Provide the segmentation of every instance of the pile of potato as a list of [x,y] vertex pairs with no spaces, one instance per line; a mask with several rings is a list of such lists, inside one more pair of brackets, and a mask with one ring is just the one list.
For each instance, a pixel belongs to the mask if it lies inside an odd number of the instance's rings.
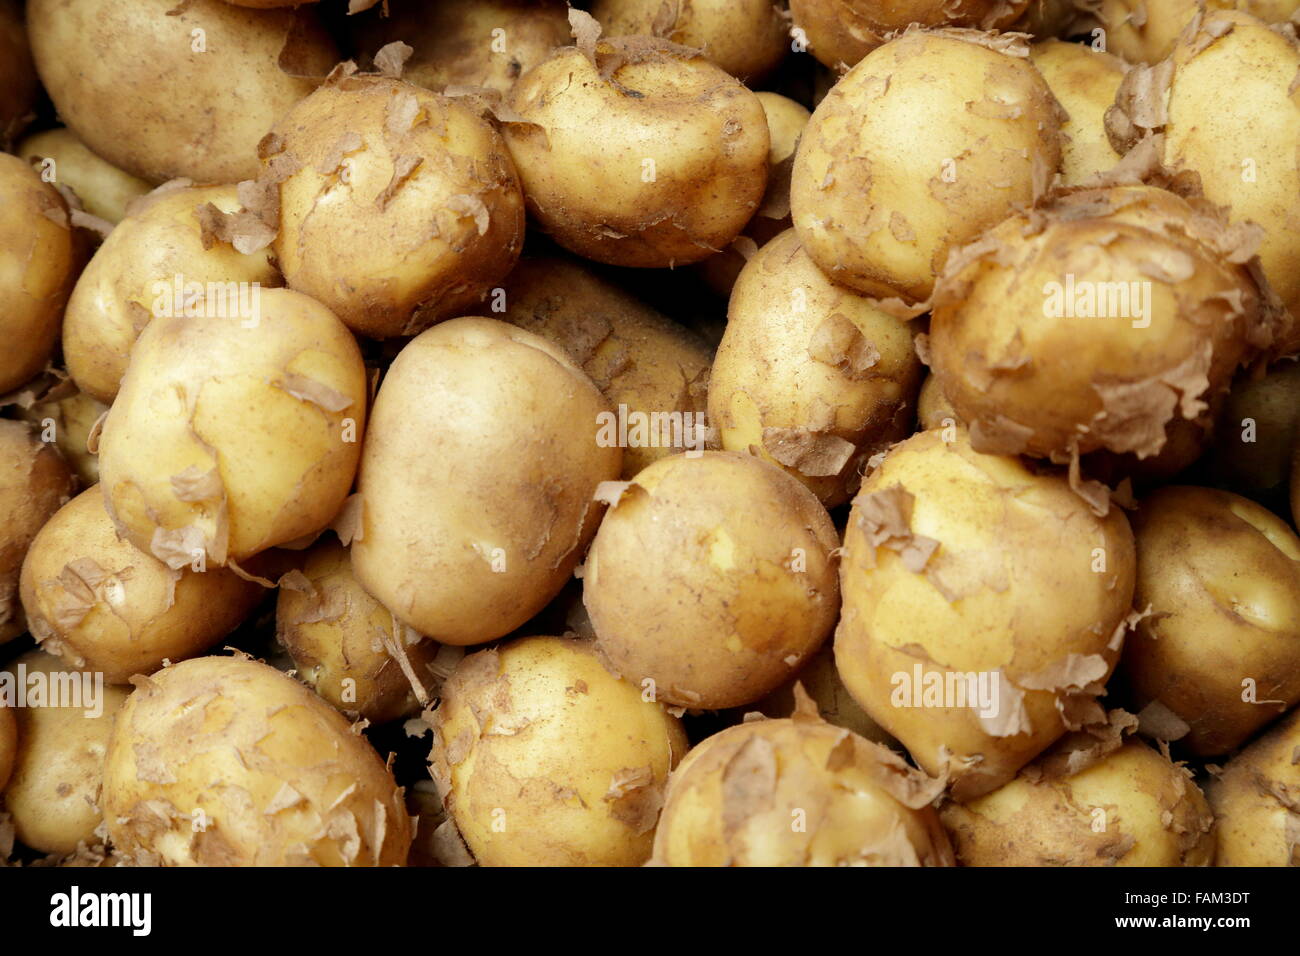
[[901,0],[350,0],[0,0],[0,642],[0,865],[1300,866],[1300,185],[1298,0]]

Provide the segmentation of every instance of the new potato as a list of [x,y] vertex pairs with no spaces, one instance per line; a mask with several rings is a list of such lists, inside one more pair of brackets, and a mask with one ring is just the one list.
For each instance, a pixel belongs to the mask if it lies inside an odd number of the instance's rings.
[[124,217],[131,202],[151,190],[149,183],[115,167],[89,150],[72,131],[65,128],[55,128],[30,135],[21,142],[16,154],[53,178],[48,180],[69,187],[77,196],[86,212],[115,224]]
[[1217,865],[1228,867],[1253,866],[1300,866],[1300,763],[1295,759],[1300,745],[1300,711],[1294,711],[1232,758],[1207,788],[1207,795],[1217,821],[1218,835]]
[[1066,186],[1077,185],[1095,174],[1111,169],[1121,159],[1108,139],[1104,120],[1105,112],[1113,103],[1125,70],[1124,61],[1104,51],[1098,51],[1085,44],[1051,39],[1030,46],[1030,58],[1069,117],[1061,125],[1062,140],[1061,183]]
[[1217,423],[1212,464],[1215,473],[1232,491],[1249,496],[1269,493],[1286,487],[1290,473],[1292,453],[1300,436],[1300,362],[1285,361],[1271,367],[1260,377],[1245,377],[1233,384]]
[[51,436],[60,453],[79,480],[82,488],[98,483],[99,478],[97,453],[91,452],[88,445],[96,425],[107,411],[108,406],[84,392],[73,389],[70,394],[50,395],[16,411],[18,417],[32,424],[42,434],[42,441]]

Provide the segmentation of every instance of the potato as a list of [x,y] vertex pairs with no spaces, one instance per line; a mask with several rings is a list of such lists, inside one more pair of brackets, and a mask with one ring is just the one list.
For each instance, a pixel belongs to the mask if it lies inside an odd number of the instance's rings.
[[61,119],[94,153],[121,170],[155,184],[182,176],[200,183],[231,183],[257,175],[256,145],[285,110],[312,90],[338,57],[332,41],[309,11],[250,11],[216,0],[193,0],[177,10],[175,0],[140,0],[128,4],[111,0],[29,0],[27,22],[37,69]]
[[895,754],[844,729],[825,724],[806,701],[791,719],[754,720],[726,729],[697,745],[673,774],[655,843],[654,862],[671,866],[952,866],[952,849],[934,810],[928,805],[939,789]]
[[533,617],[564,586],[594,532],[602,508],[591,500],[600,482],[618,478],[622,449],[597,442],[598,416],[610,408],[595,386],[557,346],[535,335],[491,319],[464,317],[434,327],[411,341],[397,356],[379,389],[359,471],[360,528],[352,547],[352,569],[364,588],[407,625],[443,644],[470,645],[501,637]]
[[970,428],[976,450],[1064,458],[1102,448],[1143,458],[1159,453],[1166,443],[1166,426],[1176,417],[1194,421],[1229,384],[1234,372],[1271,335],[1254,280],[1241,262],[1241,230],[1230,229],[1213,207],[1199,200],[1187,201],[1156,187],[1138,185],[1078,191],[1052,199],[1031,214],[1015,214],[953,257],[934,297],[929,337],[932,369],[953,407]]
[[223,568],[175,570],[118,537],[99,488],[91,487],[59,510],[42,528],[33,541],[23,565],[20,592],[30,630],[44,650],[59,657],[67,668],[102,674],[109,683],[126,685],[134,674],[150,674],[167,662],[201,654],[236,628],[262,598],[262,587]]
[[45,181],[58,183],[71,189],[77,196],[86,212],[115,224],[125,216],[128,205],[135,199],[149,192],[150,184],[115,167],[93,153],[67,128],[55,128],[30,135],[22,141],[16,153],[30,164],[36,165]]
[[792,171],[791,202],[794,226],[809,256],[836,282],[877,298],[899,297],[912,304],[928,298],[951,250],[975,238],[1009,214],[1017,203],[1027,203],[1044,191],[1061,162],[1060,109],[1043,78],[1028,60],[1000,51],[1002,44],[1016,51],[1018,40],[997,41],[972,31],[910,31],[870,53],[838,83],[816,109],[804,133]]
[[779,468],[747,454],[705,451],[700,457],[675,456],[653,463],[620,490],[600,526],[584,567],[584,600],[601,649],[615,670],[664,702],[694,709],[721,709],[756,701],[786,681],[797,666],[819,648],[833,626],[840,603],[833,556],[839,540],[827,513],[811,492]]
[[1103,51],[1095,51],[1085,44],[1052,39],[1030,46],[1030,58],[1069,117],[1060,127],[1063,135],[1061,171],[1063,186],[1077,185],[1097,173],[1110,170],[1121,158],[1109,142],[1104,123],[1105,112],[1112,104],[1124,74],[1124,61]]
[[414,692],[408,669],[425,691],[435,690],[437,679],[431,667],[440,648],[395,620],[391,613],[363,590],[353,573],[348,549],[331,540],[314,545],[306,555],[300,577],[285,578],[279,590],[276,608],[276,638],[292,657],[298,678],[338,710],[379,724],[419,713],[421,703]]
[[274,865],[379,866],[404,865],[412,836],[400,789],[372,746],[341,715],[304,686],[266,665],[246,659],[205,656],[168,667],[140,685],[120,711],[105,761],[103,804],[110,839],[115,847],[145,865],[269,866]]
[[117,392],[137,336],[153,317],[169,318],[189,312],[225,309],[227,315],[245,320],[254,289],[271,288],[284,284],[264,249],[246,254],[213,233],[210,204],[219,213],[235,213],[241,206],[234,186],[191,187],[170,183],[134,206],[93,255],[69,298],[62,331],[63,351],[69,372],[80,389],[102,403],[111,404]]
[[1252,501],[1227,492],[1205,488],[1166,486],[1143,499],[1132,521],[1139,555],[1134,607],[1152,609],[1125,645],[1122,670],[1139,709],[1155,705],[1185,736],[1171,735],[1192,755],[1217,756],[1239,747],[1258,729],[1300,701],[1300,540],[1285,522]]
[[591,378],[627,427],[621,476],[627,480],[655,460],[687,448],[702,449],[706,436],[705,417],[711,351],[700,336],[675,322],[568,258],[523,258],[503,283],[504,309],[499,318],[557,344]]
[[1296,760],[1296,751],[1300,746],[1300,709],[1293,712],[1231,759],[1216,779],[1212,779],[1207,788],[1207,797],[1217,820],[1218,836],[1217,866],[1228,867],[1251,866],[1300,866],[1300,803],[1296,800],[1300,787],[1300,764]]
[[770,0],[614,0],[594,0],[590,13],[601,25],[605,36],[654,35],[688,47],[702,50],[710,61],[750,85],[764,77],[779,65],[788,51],[787,27],[779,5]]
[[[103,821],[101,793],[108,742],[116,718],[128,696],[127,689],[91,683],[91,675],[69,674],[62,660],[39,651],[30,651],[11,662],[4,670],[27,689],[27,706],[14,708],[19,744],[12,775],[4,792],[5,807],[10,814],[18,840],[41,853],[70,854],[80,844],[101,842],[95,833]],[[30,698],[37,686],[45,689],[44,704],[36,705]]]
[[1118,659],[1134,584],[1135,555],[1132,534],[1123,513],[1113,507],[1102,519],[1072,490],[1064,476],[1033,472],[1018,459],[978,454],[962,428],[918,433],[891,449],[854,499],[841,558],[842,615],[835,636],[835,660],[844,685],[873,719],[900,741],[926,772],[951,779],[953,799],[966,800],[999,787],[1064,732],[1102,717],[1096,698]]
[[846,729],[872,742],[889,747],[897,746],[897,742],[870,717],[853,698],[841,680],[835,665],[832,645],[826,642],[800,669],[791,680],[752,705],[750,709],[771,718],[788,718],[795,712],[798,698],[797,686],[801,687],[823,720],[832,725]]
[[535,222],[559,244],[587,258],[616,265],[657,268],[696,262],[730,244],[756,212],[766,189],[770,138],[762,104],[746,87],[697,52],[651,37],[623,37],[560,49],[518,80],[508,103],[526,122],[509,122],[504,135],[520,172],[529,211]]
[[1083,31],[1083,28],[1092,26],[1090,0],[1029,0],[1022,14],[1007,30],[1028,33],[1037,40],[1066,37]]
[[72,496],[74,480],[66,464],[54,449],[41,441],[26,423],[0,419],[0,646],[21,634],[27,628],[19,600],[19,576],[24,557],[32,541],[46,521]]
[[88,487],[99,481],[97,454],[89,451],[88,440],[100,418],[107,412],[108,406],[89,395],[74,388],[67,394],[55,394],[36,401],[27,407],[20,406],[15,410],[18,417],[30,423],[41,432],[42,439],[51,438],[65,461],[79,480],[82,487]]
[[1267,493],[1285,486],[1289,477],[1292,452],[1300,435],[1300,362],[1285,361],[1269,368],[1265,374],[1240,380],[1233,385],[1218,420],[1211,463],[1217,477],[1233,491],[1250,496]]
[[0,338],[7,344],[0,362],[0,394],[13,390],[38,374],[49,361],[59,337],[60,321],[70,292],[84,259],[80,241],[71,228],[67,204],[52,186],[42,182],[37,173],[17,157],[0,152]]
[[631,684],[610,674],[589,642],[546,636],[525,638],[466,657],[443,685],[442,702],[432,716],[434,738],[429,769],[452,819],[477,862],[486,866],[637,866],[648,860],[668,775],[690,746],[679,722]]
[[290,289],[262,290],[255,321],[205,315],[148,323],[133,348],[123,385],[103,425],[99,447],[102,491],[111,517],[130,542],[175,569],[194,564],[222,566],[321,531],[338,512],[351,486],[359,457],[367,394],[366,372],[355,339],[326,307]]
[[17,722],[15,715],[15,708],[0,704],[0,791],[3,791],[11,775],[16,760],[18,747]]
[[1199,12],[1203,15],[1227,9],[1241,10],[1271,24],[1284,24],[1294,16],[1300,4],[1295,0],[1176,0],[1102,0],[1092,12],[1106,32],[1106,41],[1110,50],[1131,63],[1157,63],[1169,55],[1181,33],[1193,20]]
[[709,412],[725,450],[753,453],[785,469],[814,492],[828,509],[847,500],[856,489],[869,457],[910,433],[921,369],[913,344],[911,328],[849,289],[832,283],[805,252],[794,230],[785,231],[750,258],[731,293],[727,327],[710,375]]
[[571,43],[566,4],[561,0],[441,0],[435,3],[396,3],[388,16],[368,15],[359,31],[361,47],[371,57],[389,42],[402,41],[415,48],[403,71],[403,80],[439,93],[448,87],[481,87],[507,94],[519,76],[547,57],[553,48]]
[[965,804],[948,803],[940,813],[951,836],[959,862],[965,866],[1027,867],[1062,866],[1184,867],[1210,865],[1215,853],[1214,817],[1188,769],[1132,738],[1109,753],[1087,757],[1084,767],[1075,773],[1059,758],[1032,764],[1000,788]]
[[16,0],[0,0],[0,148],[7,149],[34,117],[39,89],[39,84],[31,54],[21,6]]
[[921,430],[942,428],[957,424],[963,424],[944,394],[938,377],[930,373],[925,376],[920,388],[917,403],[918,424]]
[[955,4],[934,0],[905,0],[893,3],[882,0],[789,0],[795,28],[802,31],[810,52],[824,65],[833,68],[854,66],[867,54],[881,45],[887,37],[914,24],[927,27],[977,27],[983,30],[996,30],[1009,26],[1025,9],[1030,0],[964,0]]
[[439,320],[464,313],[513,268],[523,241],[524,211],[517,174],[498,132],[465,104],[389,77],[342,75],[300,102],[282,118],[262,150],[265,181],[278,197],[279,228],[272,247],[288,285],[327,304],[353,331],[375,338],[411,335]]

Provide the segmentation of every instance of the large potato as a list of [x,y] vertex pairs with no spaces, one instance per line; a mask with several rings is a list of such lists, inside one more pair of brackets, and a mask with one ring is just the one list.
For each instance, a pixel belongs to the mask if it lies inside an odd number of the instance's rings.
[[26,423],[0,419],[0,646],[20,635],[26,628],[19,597],[19,580],[22,563],[32,541],[44,524],[73,495],[74,479],[65,463],[54,448],[41,441]]
[[592,499],[600,482],[618,478],[622,450],[598,441],[599,416],[610,409],[598,390],[561,349],[539,336],[491,319],[464,317],[433,327],[410,342],[393,362],[378,392],[359,470],[360,528],[352,547],[353,571],[367,591],[414,630],[445,644],[470,645],[501,637],[534,616],[564,585],[594,532],[602,507]]
[[367,394],[366,372],[355,339],[327,308],[296,291],[274,289],[261,291],[253,321],[210,315],[178,317],[148,324],[135,344],[121,389],[105,421],[99,446],[101,486],[111,517],[131,543],[174,568],[238,563],[264,550],[320,532],[338,512],[350,489],[359,457]]
[[20,592],[30,630],[44,650],[61,658],[66,667],[101,674],[108,683],[126,684],[134,674],[149,674],[164,664],[200,654],[236,628],[262,597],[262,587],[224,568],[174,570],[151,555],[118,538],[99,487],[89,488],[59,510],[42,528],[33,541],[23,565]]
[[724,449],[752,453],[779,465],[811,489],[828,508],[844,502],[856,490],[869,457],[910,433],[922,366],[914,350],[912,329],[851,289],[833,284],[808,256],[794,230],[787,230],[750,257],[731,294],[726,330],[710,373],[709,412]]
[[1300,709],[1292,713],[1230,760],[1216,779],[1211,780],[1206,793],[1217,820],[1218,846],[1216,865],[1227,867],[1249,866],[1290,867],[1300,866],[1300,764],[1296,758],[1300,742]]
[[1190,771],[1138,740],[1130,740],[1108,753],[1083,759],[1086,765],[1076,771],[1055,752],[1048,761],[1032,764],[997,790],[964,804],[949,803],[941,812],[961,865],[1005,867],[1086,866],[1160,867],[1209,866],[1215,855],[1214,818]]
[[0,0],[0,148],[8,148],[35,115],[39,84],[29,45],[21,6],[18,0]]
[[25,160],[37,165],[46,181],[55,182],[71,189],[80,201],[85,211],[110,223],[118,223],[125,215],[131,201],[151,191],[149,183],[115,167],[92,152],[67,128],[56,128],[33,134],[24,139],[15,153]]
[[256,145],[285,110],[310,91],[336,60],[334,44],[308,11],[258,11],[242,9],[218,0],[192,0],[179,7],[174,0],[32,0],[27,5],[27,21],[37,68],[62,120],[96,154],[118,168],[155,184],[182,176],[201,183],[230,183],[256,176]]
[[1124,61],[1103,51],[1097,51],[1084,44],[1052,39],[1030,46],[1030,58],[1068,115],[1061,126],[1062,138],[1061,183],[1067,186],[1076,185],[1097,173],[1111,169],[1121,159],[1108,139],[1104,123],[1105,112],[1112,104],[1124,75]]
[[934,32],[910,31],[870,53],[836,84],[815,111],[803,135],[792,172],[791,203],[794,225],[808,254],[836,282],[876,297],[899,297],[911,303],[927,299],[952,249],[974,238],[1046,189],[1061,161],[1059,106],[1042,77],[1025,56],[1015,56],[1016,40],[1006,46],[972,31]]
[[813,709],[804,707],[790,719],[752,720],[718,733],[696,746],[673,774],[655,843],[655,863],[671,866],[953,866],[950,843],[930,803],[939,789],[890,751],[820,719]]
[[19,841],[42,853],[70,854],[82,843],[102,842],[96,832],[103,821],[101,795],[106,751],[116,716],[129,696],[126,689],[103,685],[95,686],[90,675],[70,673],[62,660],[39,651],[30,651],[9,664],[6,669],[16,681],[25,683],[29,696],[38,685],[48,691],[43,702],[13,709],[17,719],[18,751],[12,774],[3,796]]
[[29,422],[40,432],[43,441],[51,438],[66,462],[78,478],[83,488],[98,483],[98,455],[88,449],[89,441],[97,423],[108,410],[108,406],[84,392],[73,389],[65,395],[61,389],[41,398],[27,406],[19,405],[16,411],[17,417]]
[[962,801],[997,788],[1068,730],[1102,717],[1097,699],[1119,656],[1134,583],[1135,556],[1132,533],[1123,514],[1113,507],[1103,519],[1072,491],[1065,477],[1031,471],[1020,460],[973,452],[963,428],[920,433],[892,448],[854,499],[841,558],[843,609],[835,640],[836,663],[846,687],[875,721],[899,740],[927,773],[949,776],[954,798]]
[[557,344],[592,379],[616,413],[616,420],[626,423],[622,477],[629,479],[653,461],[689,448],[699,451],[706,438],[705,414],[711,353],[703,339],[573,261],[559,258],[524,258],[503,283],[504,309],[499,318]]
[[1139,554],[1134,606],[1153,610],[1126,643],[1121,670],[1140,709],[1156,702],[1164,715],[1170,712],[1188,728],[1178,743],[1197,756],[1219,756],[1241,745],[1259,728],[1300,701],[1300,540],[1286,523],[1261,506],[1231,493],[1203,488],[1167,486],[1144,498],[1132,521]]
[[510,122],[504,133],[520,173],[529,210],[538,225],[560,244],[587,258],[622,266],[669,267],[698,261],[730,244],[756,212],[766,189],[769,134],[762,104],[750,90],[697,52],[651,37],[624,37],[560,49],[520,79],[511,93],[510,106],[525,122]]
[[690,746],[679,722],[658,703],[646,700],[639,689],[609,673],[589,642],[555,637],[529,637],[466,657],[443,685],[441,704],[433,714],[434,741],[429,767],[448,811],[477,862],[487,866],[636,866],[648,859],[668,775]]
[[241,206],[234,186],[190,187],[175,183],[158,190],[132,208],[93,255],[74,287],[64,318],[62,333],[63,351],[68,371],[80,389],[102,403],[111,404],[126,370],[132,348],[141,331],[155,316],[164,319],[207,309],[208,297],[216,292],[231,317],[252,301],[251,288],[276,287],[283,283],[265,251],[239,252],[227,237],[219,238],[211,228],[209,205],[219,213],[235,213]]
[[779,686],[821,645],[833,626],[840,605],[833,553],[839,541],[828,514],[811,492],[780,468],[746,454],[706,451],[699,458],[680,455],[657,461],[619,490],[597,533],[584,567],[584,600],[601,649],[615,670],[667,703],[694,709],[727,708],[755,701]]
[[238,866],[301,865],[346,866],[403,866],[412,837],[400,787],[373,748],[340,714],[304,686],[264,664],[244,659],[205,657],[176,664],[141,682],[119,713],[105,760],[103,806],[113,846],[143,864]]

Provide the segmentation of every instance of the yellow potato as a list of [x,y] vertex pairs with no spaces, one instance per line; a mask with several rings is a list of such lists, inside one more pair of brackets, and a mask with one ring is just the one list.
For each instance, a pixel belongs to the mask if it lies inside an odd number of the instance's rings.
[[28,42],[21,4],[16,0],[0,0],[0,146],[7,149],[34,117],[39,89],[39,83]]
[[1296,795],[1300,790],[1300,764],[1295,759],[1300,743],[1300,711],[1294,711],[1229,761],[1220,774],[1207,786],[1207,795],[1217,821],[1218,845],[1216,865],[1225,867],[1300,866],[1300,810]]
[[41,434],[42,440],[52,439],[64,459],[78,478],[82,487],[88,487],[99,481],[97,453],[89,451],[88,442],[96,424],[108,410],[108,406],[84,392],[74,390],[69,394],[45,397],[24,408],[18,407],[16,414],[33,425]]
[[963,423],[944,394],[938,377],[931,373],[926,375],[921,385],[917,401],[918,423],[921,430],[941,428]]
[[1063,186],[1076,185],[1096,173],[1110,170],[1121,158],[1110,143],[1105,130],[1104,115],[1113,102],[1124,74],[1124,61],[1103,51],[1095,51],[1085,44],[1052,39],[1030,46],[1030,58],[1069,117],[1060,127],[1063,135],[1061,171]]
[[1109,50],[1131,63],[1157,63],[1169,55],[1182,31],[1201,13],[1235,9],[1246,12],[1269,24],[1284,24],[1295,15],[1300,5],[1296,0],[1101,0],[1091,12],[1105,32],[1105,41]]
[[149,192],[151,188],[149,183],[117,168],[92,152],[67,128],[56,128],[28,136],[19,146],[16,154],[28,162],[36,164],[44,179],[70,188],[77,196],[86,212],[115,224],[126,215],[127,208],[133,200]]

